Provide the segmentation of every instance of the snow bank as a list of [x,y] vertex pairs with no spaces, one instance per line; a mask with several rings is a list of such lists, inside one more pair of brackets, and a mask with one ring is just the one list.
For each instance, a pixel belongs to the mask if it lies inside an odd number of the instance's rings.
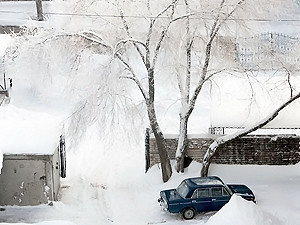
[[215,225],[219,224],[226,225],[239,225],[243,224],[244,225],[282,225],[283,223],[276,218],[263,211],[259,206],[251,202],[244,200],[241,196],[233,195],[230,201],[219,211],[213,216],[209,219],[206,225]]

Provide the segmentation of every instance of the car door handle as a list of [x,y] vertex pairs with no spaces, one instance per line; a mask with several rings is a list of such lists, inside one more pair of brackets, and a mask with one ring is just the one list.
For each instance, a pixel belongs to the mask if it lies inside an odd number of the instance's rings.
[[212,199],[212,201],[216,201],[218,199]]
[[196,201],[197,200],[192,200],[192,203],[195,203]]

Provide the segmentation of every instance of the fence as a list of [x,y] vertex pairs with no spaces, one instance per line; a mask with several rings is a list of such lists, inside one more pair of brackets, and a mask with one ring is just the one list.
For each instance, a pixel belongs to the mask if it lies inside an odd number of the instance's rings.
[[[300,162],[300,152],[299,148],[300,136],[292,135],[261,135],[253,136],[249,135],[229,142],[220,148],[214,157],[213,162],[219,164],[246,164],[269,165],[292,165]],[[199,137],[197,138],[189,138],[188,140],[187,155],[196,161],[201,162],[205,153],[209,146],[213,142],[213,138],[205,137]],[[149,167],[160,162],[156,143],[154,138],[149,138]],[[168,154],[171,160],[175,159],[175,155],[178,138],[167,138],[166,141],[169,149]]]

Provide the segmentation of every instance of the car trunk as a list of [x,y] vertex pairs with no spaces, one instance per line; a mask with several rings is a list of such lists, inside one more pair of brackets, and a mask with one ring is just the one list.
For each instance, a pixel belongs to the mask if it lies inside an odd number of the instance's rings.
[[227,184],[227,186],[231,189],[233,193],[238,195],[242,197],[247,200],[255,202],[255,197],[253,193],[246,185],[236,184]]

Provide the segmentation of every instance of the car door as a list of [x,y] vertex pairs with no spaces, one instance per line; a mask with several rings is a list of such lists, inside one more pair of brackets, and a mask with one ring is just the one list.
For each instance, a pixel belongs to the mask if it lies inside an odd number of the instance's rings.
[[216,211],[222,208],[230,199],[230,195],[227,190],[223,187],[213,187],[211,188],[212,204],[212,211]]
[[210,195],[210,189],[208,188],[199,188],[195,190],[191,198],[192,205],[196,210],[198,212],[207,212],[212,210],[212,199]]

